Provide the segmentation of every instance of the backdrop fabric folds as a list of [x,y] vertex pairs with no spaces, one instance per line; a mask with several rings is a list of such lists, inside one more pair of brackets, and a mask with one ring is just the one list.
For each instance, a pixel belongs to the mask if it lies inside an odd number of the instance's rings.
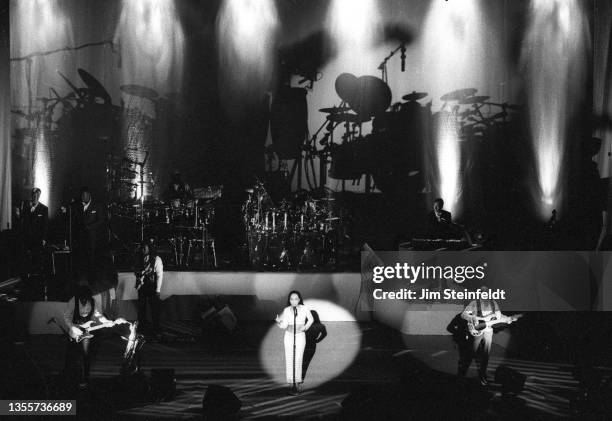
[[12,169],[11,162],[10,112],[10,107],[9,46],[8,23],[8,2],[4,1],[0,10],[0,84],[0,118],[0,230],[10,227],[11,219],[11,173]]

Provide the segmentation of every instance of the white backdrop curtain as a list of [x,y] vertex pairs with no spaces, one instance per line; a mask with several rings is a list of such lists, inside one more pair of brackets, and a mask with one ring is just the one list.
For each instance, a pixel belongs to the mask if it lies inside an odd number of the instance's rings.
[[608,154],[612,151],[612,3],[607,0],[595,0],[594,27],[594,48],[593,67],[594,71],[593,84],[593,108],[596,123],[593,135],[603,140],[601,150],[597,158],[598,165],[601,177],[606,178],[612,176],[612,154]]
[[3,27],[0,31],[0,231],[10,226],[11,216],[11,149],[10,126],[10,101],[9,54],[8,23],[8,16],[1,15],[2,22],[0,23]]

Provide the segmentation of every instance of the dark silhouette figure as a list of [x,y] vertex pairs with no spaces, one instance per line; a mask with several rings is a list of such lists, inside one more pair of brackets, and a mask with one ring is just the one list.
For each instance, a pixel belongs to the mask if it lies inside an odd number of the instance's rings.
[[312,309],[311,312],[314,320],[312,325],[306,332],[306,343],[303,360],[302,368],[303,378],[305,378],[307,373],[308,368],[316,352],[317,344],[327,337],[327,331],[325,325],[321,323],[318,313]]

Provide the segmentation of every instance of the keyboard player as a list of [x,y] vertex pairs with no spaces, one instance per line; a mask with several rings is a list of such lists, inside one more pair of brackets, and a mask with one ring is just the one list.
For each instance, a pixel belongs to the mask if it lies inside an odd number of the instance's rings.
[[446,239],[461,238],[461,235],[452,221],[452,217],[451,213],[443,209],[444,205],[444,202],[442,198],[437,198],[433,203],[433,210],[428,214],[427,221],[427,230],[425,236],[430,239]]

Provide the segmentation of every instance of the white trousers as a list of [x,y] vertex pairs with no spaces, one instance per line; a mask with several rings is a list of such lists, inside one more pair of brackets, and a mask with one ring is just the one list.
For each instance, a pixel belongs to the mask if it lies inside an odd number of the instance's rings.
[[[293,353],[294,345],[294,335],[292,331],[291,332],[285,331],[284,338],[285,357],[286,367],[286,375],[287,383],[291,384],[294,383],[294,357]],[[306,341],[306,336],[304,332],[295,334],[295,383],[303,383],[302,374],[302,364]]]

